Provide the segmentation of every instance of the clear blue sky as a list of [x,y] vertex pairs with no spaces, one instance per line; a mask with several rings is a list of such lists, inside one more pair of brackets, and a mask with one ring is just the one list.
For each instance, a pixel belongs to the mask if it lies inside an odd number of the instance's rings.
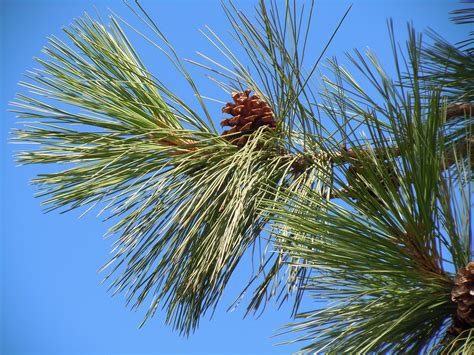
[[[213,319],[203,319],[199,331],[186,340],[164,325],[162,314],[158,314],[142,330],[137,327],[145,311],[132,312],[125,308],[123,297],[111,297],[105,286],[100,284],[102,276],[96,270],[109,258],[112,241],[100,238],[110,225],[91,214],[79,219],[79,212],[43,214],[39,199],[34,198],[35,189],[28,183],[36,174],[52,169],[43,167],[15,167],[13,152],[20,147],[7,144],[8,133],[15,124],[15,115],[6,112],[8,103],[20,89],[16,85],[26,70],[37,67],[31,57],[39,55],[48,35],[61,35],[61,28],[85,12],[94,13],[94,4],[104,18],[109,7],[122,16],[133,19],[121,1],[103,0],[0,0],[1,50],[1,157],[0,161],[1,197],[0,245],[1,277],[1,323],[0,354],[57,354],[230,353],[240,354],[289,353],[299,349],[298,345],[274,347],[280,338],[271,338],[275,329],[290,321],[288,306],[279,310],[271,304],[259,319],[250,317],[242,320],[243,310],[239,309],[231,313],[224,312],[247,277],[245,266],[238,271]],[[450,24],[447,13],[459,6],[458,2],[443,0],[379,0],[317,1],[312,36],[312,52],[315,57],[349,4],[353,2],[353,9],[327,54],[342,56],[343,52],[355,47],[361,49],[369,47],[375,50],[382,62],[387,62],[390,50],[386,28],[386,17],[393,17],[400,39],[405,37],[406,22],[411,20],[419,31],[429,26],[456,42],[464,37],[466,29]],[[220,34],[229,29],[218,1],[167,0],[157,1],[143,1],[144,5],[183,57],[196,59],[195,51],[210,51],[210,46],[197,30],[207,24]],[[192,100],[190,93],[184,89],[159,52],[138,41],[136,46],[151,71],[167,82],[188,100]],[[204,95],[226,100],[224,93],[204,78],[202,70],[194,70]],[[237,6],[251,11],[254,1],[237,0]],[[311,307],[311,300],[306,300],[304,306]],[[211,105],[217,114],[220,107]]]

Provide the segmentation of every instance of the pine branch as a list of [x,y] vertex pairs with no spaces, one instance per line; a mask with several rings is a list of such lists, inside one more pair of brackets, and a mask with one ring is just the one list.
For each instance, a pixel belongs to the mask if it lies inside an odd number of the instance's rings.
[[[312,270],[307,289],[317,301],[325,302],[326,308],[298,313],[299,322],[289,326],[287,331],[304,332],[298,339],[306,341],[305,352],[423,352],[440,343],[450,325],[457,306],[450,300],[454,282],[446,269],[464,267],[471,258],[471,233],[472,131],[472,104],[455,105],[447,109],[439,90],[424,91],[420,82],[419,63],[421,44],[413,31],[409,35],[406,75],[397,67],[398,81],[391,79],[371,51],[364,56],[358,52],[350,59],[354,65],[370,82],[369,88],[362,87],[349,72],[335,61],[331,62],[336,80],[326,80],[329,89],[323,92],[326,101],[323,107],[340,136],[314,155],[323,154],[333,161],[334,173],[323,177],[331,188],[341,187],[340,191],[330,193],[331,200],[313,192],[303,198],[293,195],[290,205],[270,205],[275,211],[277,226],[289,226],[298,238],[280,237],[284,249],[304,260],[304,265]],[[380,96],[379,103],[366,94],[374,88]],[[355,137],[355,128],[363,129],[368,135],[362,139]],[[399,56],[398,51],[394,55],[396,67]],[[343,128],[347,121],[355,127]],[[311,154],[306,159],[311,167]],[[337,141],[348,143],[341,147]]]
[[474,104],[470,103],[454,103],[447,106],[446,117],[448,121],[455,118],[460,117],[470,117],[474,116]]
[[[233,5],[224,8],[237,40],[253,65],[254,72],[235,55],[218,35],[210,29],[206,36],[233,67],[229,68],[203,54],[209,65],[197,64],[232,82],[215,81],[234,97],[223,111],[233,116],[221,122],[233,128],[220,135],[197,87],[172,46],[146,12],[135,12],[162,42],[159,46],[135,28],[136,33],[164,52],[193,91],[203,113],[197,113],[146,69],[114,16],[109,28],[87,16],[65,30],[76,49],[53,37],[45,50],[48,60],[37,59],[44,69],[29,75],[29,81],[22,84],[36,96],[19,95],[16,104],[20,117],[37,119],[14,132],[18,141],[37,144],[38,149],[19,152],[18,161],[28,164],[63,163],[75,166],[55,173],[42,174],[36,179],[49,210],[103,206],[117,222],[108,233],[117,237],[114,257],[106,266],[113,291],[127,293],[127,303],[136,308],[150,300],[144,322],[161,307],[166,307],[166,321],[185,335],[195,330],[202,316],[216,307],[232,274],[246,251],[261,242],[266,244],[249,285],[262,275],[246,311],[255,311],[276,295],[284,301],[297,286],[296,309],[304,289],[311,291],[318,300],[333,301],[326,309],[300,313],[301,322],[293,329],[308,332],[301,338],[309,342],[304,351],[424,351],[444,333],[456,306],[451,300],[453,282],[446,266],[464,267],[472,257],[470,189],[473,153],[471,88],[466,74],[472,66],[468,52],[442,42],[427,52],[432,76],[425,80],[421,74],[422,41],[410,27],[404,75],[393,38],[396,79],[391,79],[372,51],[364,56],[356,50],[349,60],[372,87],[366,91],[336,59],[328,62],[336,80],[325,77],[319,94],[310,83],[324,51],[307,72],[302,68],[313,4],[305,17],[289,2],[281,14],[275,4],[261,0],[255,23]],[[446,105],[443,91],[447,88],[465,101]],[[334,132],[330,132],[316,108],[321,108]],[[288,266],[288,277],[280,284],[280,271]],[[49,100],[70,104],[67,109],[50,104]],[[449,68],[447,81],[439,67],[445,63]],[[270,224],[272,239],[260,235]],[[329,44],[345,18],[347,11],[325,47]],[[431,80],[445,87],[430,89]],[[278,253],[265,252],[273,247]]]
[[[88,211],[99,205],[116,223],[107,234],[116,238],[115,255],[105,268],[114,293],[127,293],[127,303],[134,308],[148,302],[147,320],[163,305],[166,309],[166,322],[186,335],[195,330],[202,316],[216,307],[233,272],[247,250],[263,244],[262,252],[255,256],[257,275],[251,275],[252,280],[265,275],[250,302],[248,312],[253,311],[283,290],[283,297],[298,281],[300,273],[288,272],[287,284],[277,277],[289,258],[271,253],[267,244],[272,243],[260,235],[271,216],[260,207],[267,194],[265,187],[286,188],[296,192],[308,185],[317,185],[319,180],[316,170],[294,175],[292,166],[297,158],[283,154],[276,148],[286,144],[285,136],[273,133],[264,127],[251,127],[252,138],[239,148],[232,141],[231,136],[220,136],[195,84],[164,35],[146,14],[137,12],[162,43],[158,45],[135,28],[136,33],[164,52],[194,92],[205,117],[169,90],[167,86],[146,69],[122,28],[123,21],[112,15],[109,28],[86,15],[64,30],[72,45],[53,37],[45,49],[46,59],[38,59],[43,69],[28,76],[29,80],[21,84],[31,91],[29,95],[19,95],[14,104],[19,117],[26,119],[23,126],[14,132],[17,142],[35,144],[37,149],[21,151],[17,157],[22,164],[73,164],[69,169],[38,176],[33,182],[38,185],[48,211],[59,209],[65,211],[86,207]],[[65,105],[55,105],[56,100]]]
[[[274,150],[274,153],[279,155],[286,159],[292,160],[293,171],[297,174],[302,173],[312,165],[311,161],[323,161],[328,159],[335,164],[352,164],[356,163],[361,154],[368,153],[361,147],[354,149],[343,146],[339,151],[326,152],[319,154],[293,154],[286,152],[282,149]],[[460,117],[465,117],[467,118],[474,117],[474,104],[468,103],[454,103],[447,106],[446,111],[446,121],[448,122]],[[401,149],[397,146],[391,146],[378,149],[370,148],[379,159],[387,159],[389,156],[395,158],[401,154]],[[181,150],[173,153],[176,154],[183,154],[196,149],[191,146],[197,142],[190,140],[178,142],[162,139],[157,142],[165,145],[174,146],[181,145]],[[467,149],[473,139],[472,137],[467,137],[461,141],[456,143],[454,150],[458,156],[464,156],[468,153]],[[455,163],[455,152],[449,152],[444,164],[447,168]],[[346,193],[349,191],[344,189],[338,192],[331,190],[330,197],[335,198],[342,193]],[[240,136],[231,131],[230,140],[238,140]],[[185,148],[187,144],[190,146],[189,150]],[[473,158],[473,154],[471,151],[471,161]],[[227,123],[229,119],[223,120]]]

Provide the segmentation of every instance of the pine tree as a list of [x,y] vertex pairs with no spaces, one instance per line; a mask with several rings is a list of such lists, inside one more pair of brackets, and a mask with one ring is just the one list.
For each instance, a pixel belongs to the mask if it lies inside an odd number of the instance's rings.
[[[53,36],[45,50],[48,60],[37,59],[43,70],[30,73],[24,85],[32,95],[19,94],[14,104],[20,118],[32,120],[14,132],[17,141],[38,144],[38,149],[19,152],[18,161],[25,164],[68,164],[66,169],[40,175],[35,180],[49,210],[100,206],[118,221],[108,233],[116,238],[115,256],[103,268],[114,292],[124,292],[134,308],[148,304],[144,322],[164,305],[167,322],[184,335],[195,331],[202,316],[214,309],[237,265],[248,250],[254,248],[259,265],[246,288],[254,290],[247,306],[247,314],[262,309],[269,299],[295,297],[295,323],[285,327],[283,332],[296,332],[305,352],[355,352],[474,353],[474,273],[471,212],[474,51],[473,32],[463,43],[451,44],[432,31],[427,33],[428,42],[410,26],[406,46],[398,46],[389,21],[389,35],[393,50],[393,63],[382,63],[394,69],[391,77],[372,51],[349,54],[350,68],[343,67],[335,58],[325,60],[330,70],[318,72],[325,51],[309,69],[303,65],[308,33],[313,14],[313,3],[305,10],[289,0],[282,6],[260,0],[255,21],[231,2],[222,8],[246,57],[238,58],[218,35],[210,30],[205,34],[228,64],[204,56],[195,64],[209,71],[228,102],[217,116],[209,110],[191,75],[171,44],[139,3],[130,8],[157,37],[156,42],[114,14],[108,26],[86,15],[65,29],[67,42]],[[156,45],[171,61],[193,91],[199,108],[185,102],[146,69],[125,33],[125,27]],[[473,25],[473,7],[454,12],[454,21],[459,25]],[[301,311],[298,307],[302,296],[315,298],[315,311]],[[321,72],[317,85],[312,81]],[[328,43],[344,20],[345,14]]]

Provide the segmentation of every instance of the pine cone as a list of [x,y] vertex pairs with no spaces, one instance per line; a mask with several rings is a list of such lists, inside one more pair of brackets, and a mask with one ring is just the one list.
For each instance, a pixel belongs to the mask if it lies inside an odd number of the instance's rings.
[[465,330],[474,327],[474,262],[470,262],[466,267],[459,269],[454,281],[454,286],[451,293],[451,298],[453,302],[457,303],[456,322],[458,330]]
[[221,121],[221,127],[228,126],[233,128],[223,131],[222,135],[234,144],[241,147],[247,143],[249,135],[255,131],[260,127],[265,126],[274,129],[276,125],[272,108],[256,95],[249,96],[251,91],[250,89],[239,93],[232,93],[233,103],[228,103],[222,108],[222,112],[232,115],[232,118],[226,118]]

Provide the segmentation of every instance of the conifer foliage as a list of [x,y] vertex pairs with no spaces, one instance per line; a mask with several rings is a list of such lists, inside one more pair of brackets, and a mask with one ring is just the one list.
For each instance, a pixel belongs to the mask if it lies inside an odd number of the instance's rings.
[[[346,66],[337,59],[324,59],[325,51],[309,66],[305,58],[314,3],[300,7],[296,1],[270,2],[260,0],[253,20],[230,2],[222,8],[245,57],[238,57],[218,34],[209,29],[204,34],[222,56],[222,62],[201,53],[201,59],[184,64],[157,25],[138,2],[129,8],[155,38],[151,38],[114,14],[107,25],[86,15],[64,29],[66,39],[51,37],[44,51],[47,59],[36,59],[43,69],[29,73],[23,85],[30,93],[18,95],[13,105],[24,123],[13,132],[18,142],[35,144],[36,149],[25,149],[16,156],[23,164],[53,164],[58,171],[41,174],[35,179],[48,210],[85,208],[106,211],[116,223],[107,234],[115,238],[114,257],[103,267],[113,293],[125,293],[132,308],[148,304],[144,322],[162,306],[166,311],[166,322],[187,336],[197,328],[202,317],[216,307],[226,286],[244,255],[251,252],[256,266],[243,293],[251,290],[246,313],[258,311],[271,299],[294,299],[295,321],[281,329],[283,333],[294,333],[294,341],[301,341],[303,352],[369,352],[474,353],[474,275],[471,202],[473,142],[474,33],[464,41],[453,45],[431,30],[426,38],[409,26],[406,46],[398,44],[390,21],[388,34],[393,50],[393,62],[381,64],[373,51],[348,53]],[[147,69],[125,33],[132,31],[164,52],[196,97],[195,103],[185,102]],[[223,90],[219,100],[228,101],[220,113],[210,110],[187,68],[190,63],[205,69]],[[456,10],[453,19],[457,26],[473,26],[473,7]],[[299,308],[302,297],[313,298],[314,310]],[[345,19],[345,14],[326,43],[326,49]]]

